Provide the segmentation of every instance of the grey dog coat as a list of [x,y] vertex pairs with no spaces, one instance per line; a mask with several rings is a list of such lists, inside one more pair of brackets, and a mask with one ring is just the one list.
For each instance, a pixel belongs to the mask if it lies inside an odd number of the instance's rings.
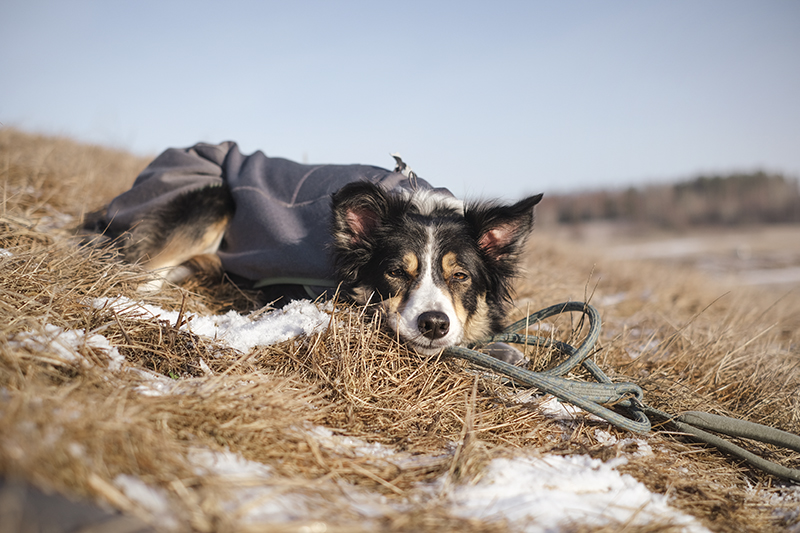
[[[218,254],[226,271],[261,284],[286,283],[286,279],[298,280],[302,284],[318,285],[311,280],[334,280],[333,263],[331,255],[331,195],[346,184],[366,180],[380,185],[388,190],[406,190],[433,189],[431,185],[411,173],[398,171],[405,165],[400,162],[396,171],[365,165],[307,165],[280,158],[269,157],[260,151],[247,155],[241,154],[235,142],[225,142],[217,145],[201,143],[187,149],[168,149],[156,158],[136,179],[131,189],[112,200],[106,211],[109,232],[118,234],[130,229],[155,209],[163,208],[179,195],[195,189],[215,185],[226,185],[231,192],[235,206],[235,213],[226,233]],[[452,196],[445,188],[436,190]]]

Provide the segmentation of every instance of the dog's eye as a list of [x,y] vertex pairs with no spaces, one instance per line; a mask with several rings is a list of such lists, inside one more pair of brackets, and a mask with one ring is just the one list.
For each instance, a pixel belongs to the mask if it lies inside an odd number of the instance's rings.
[[397,279],[405,279],[407,276],[406,272],[402,269],[400,268],[396,268],[388,271],[387,274],[389,277]]
[[463,272],[456,272],[452,274],[452,279],[455,281],[463,282],[469,279],[469,275],[467,273]]

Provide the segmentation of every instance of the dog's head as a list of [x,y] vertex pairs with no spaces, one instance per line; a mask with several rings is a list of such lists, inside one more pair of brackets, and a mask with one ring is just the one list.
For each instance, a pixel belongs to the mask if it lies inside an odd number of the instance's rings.
[[465,342],[480,340],[500,330],[510,298],[510,283],[516,273],[519,253],[533,225],[533,208],[543,195],[532,196],[512,205],[485,204],[462,204],[451,197],[427,191],[411,194],[391,193],[367,181],[346,185],[333,196],[333,232],[337,273],[345,294],[358,303],[374,303],[384,312],[389,325],[404,342],[423,354],[433,354],[446,347]]

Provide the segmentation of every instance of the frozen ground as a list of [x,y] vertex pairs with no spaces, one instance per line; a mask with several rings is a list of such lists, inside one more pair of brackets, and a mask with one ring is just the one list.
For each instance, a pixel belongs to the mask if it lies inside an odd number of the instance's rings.
[[[446,476],[432,483],[419,484],[417,498],[436,499],[455,516],[505,520],[525,531],[536,532],[555,531],[574,523],[601,525],[611,522],[637,524],[670,523],[690,532],[707,531],[695,519],[670,507],[665,496],[653,493],[632,477],[616,469],[627,460],[625,456],[606,462],[580,455],[570,456],[541,455],[532,451],[531,455],[492,460],[480,480],[474,485],[451,484]],[[244,523],[281,523],[314,517],[315,497],[305,492],[276,487],[270,482],[271,470],[269,466],[247,460],[234,453],[197,449],[191,457],[199,475],[210,475],[230,481],[231,493],[224,506]],[[216,316],[192,316],[183,328],[240,351],[284,340],[300,334],[311,334],[327,327],[330,321],[329,309],[301,300],[281,310],[259,315],[255,320],[233,313]],[[29,349],[48,350],[54,358],[72,361],[81,356],[80,346],[89,345],[108,354],[110,372],[125,370],[117,352],[102,335],[87,335],[81,331],[66,331],[49,325],[40,335],[28,334],[11,340]],[[165,526],[177,525],[166,493],[138,478],[127,475],[114,479],[115,488]],[[337,435],[323,427],[310,427],[306,429],[323,447],[348,450],[353,454],[381,458],[401,464],[405,461],[425,461],[425,457],[413,457],[388,447]],[[380,516],[388,506],[395,512],[404,512],[411,504],[390,503],[380,494],[353,488],[340,504],[349,507],[352,514],[363,517]],[[161,319],[177,322],[177,313],[119,298],[92,301],[95,307],[113,306],[117,312],[135,315],[144,320]],[[179,394],[175,381],[151,374],[152,386],[139,389],[144,394]],[[545,415],[569,421],[572,411],[554,400],[543,405]],[[617,444],[613,436],[598,429],[598,440],[610,446]],[[635,454],[652,454],[646,442],[638,440]]]

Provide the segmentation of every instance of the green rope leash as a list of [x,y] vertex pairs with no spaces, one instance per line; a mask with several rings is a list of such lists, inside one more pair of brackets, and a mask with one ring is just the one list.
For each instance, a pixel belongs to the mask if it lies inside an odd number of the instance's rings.
[[[800,436],[752,422],[695,411],[673,416],[644,404],[642,388],[632,383],[613,383],[590,357],[600,333],[601,322],[599,314],[593,306],[582,302],[566,302],[543,309],[509,326],[505,331],[482,342],[468,347],[450,347],[445,350],[445,354],[463,359],[509,378],[516,383],[536,388],[545,393],[551,394],[607,421],[616,427],[638,433],[648,433],[652,427],[648,416],[657,416],[674,425],[678,430],[739,458],[770,474],[800,483],[800,469],[791,469],[760,457],[706,430],[734,437],[739,437],[772,444],[800,452]],[[473,348],[497,342],[557,348],[568,358],[555,367],[543,372],[533,372],[510,364],[480,352]],[[546,338],[517,333],[528,325],[566,312],[581,312],[589,319],[589,333],[577,349],[566,343]],[[579,382],[562,377],[581,364],[597,382]],[[607,407],[609,405],[622,408],[629,416]]]

